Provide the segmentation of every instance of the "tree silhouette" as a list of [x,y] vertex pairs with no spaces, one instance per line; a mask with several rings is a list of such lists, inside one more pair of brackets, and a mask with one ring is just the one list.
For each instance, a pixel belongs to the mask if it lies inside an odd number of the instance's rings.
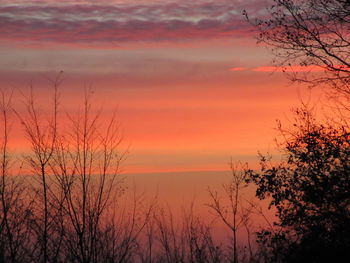
[[279,220],[276,224],[280,231],[274,232],[262,230],[258,236],[258,241],[271,250],[270,260],[276,262],[315,262],[332,261],[335,257],[340,258],[344,262],[348,259],[350,248],[350,132],[347,126],[322,125],[317,123],[312,113],[305,109],[297,109],[296,114],[296,121],[292,129],[284,130],[280,125],[280,131],[284,138],[282,153],[285,158],[282,162],[275,164],[267,157],[261,156],[261,168],[259,172],[250,171],[250,178],[257,186],[256,195],[261,199],[270,198],[270,206],[276,207]]
[[[145,247],[149,246],[151,241],[158,241],[158,249],[154,249],[153,254],[153,258],[149,257],[140,261],[143,262],[161,262],[174,263],[178,262],[205,263],[212,263],[227,262],[224,253],[222,245],[213,238],[213,230],[211,225],[194,213],[194,203],[192,202],[188,208],[183,208],[181,220],[176,220],[174,217],[170,207],[166,209],[160,207],[155,211],[154,216],[153,224],[151,229],[154,235],[153,240],[152,239],[147,240]],[[148,256],[149,252],[143,254]]]
[[41,115],[35,100],[32,85],[30,88],[30,94],[26,99],[24,105],[26,110],[26,114],[24,117],[16,112],[24,128],[25,134],[31,145],[32,154],[27,155],[25,158],[28,165],[31,169],[33,174],[39,177],[40,188],[35,192],[37,197],[32,199],[40,199],[40,201],[36,202],[37,208],[37,215],[35,226],[35,231],[37,234],[37,241],[40,248],[40,257],[44,263],[49,262],[50,258],[49,251],[51,246],[55,247],[55,245],[50,243],[49,235],[50,233],[49,229],[55,216],[52,212],[54,211],[51,206],[50,197],[50,185],[48,177],[50,173],[50,162],[54,154],[57,132],[58,93],[59,80],[57,78],[53,84],[54,90],[52,115],[47,122],[43,121],[44,117]]
[[235,165],[231,159],[230,166],[232,175],[229,183],[222,185],[225,199],[223,200],[219,193],[209,188],[208,190],[210,198],[210,202],[208,206],[214,213],[224,224],[228,229],[232,235],[232,252],[230,256],[233,263],[245,261],[238,256],[246,256],[244,255],[239,255],[238,244],[239,244],[238,235],[238,231],[243,227],[247,233],[247,244],[249,251],[249,262],[253,262],[254,260],[252,245],[250,240],[251,236],[250,230],[251,222],[251,216],[253,212],[253,202],[244,198],[244,190],[248,187],[249,177],[249,171],[246,164],[239,163]]
[[[306,108],[296,110],[296,120],[292,128],[285,130],[278,126],[285,140],[282,149],[284,160],[278,164],[274,164],[269,157],[261,156],[261,172],[251,172],[250,179],[258,186],[256,194],[261,199],[271,198],[271,206],[277,207],[277,214],[280,220],[275,231],[263,230],[258,234],[258,242],[269,252],[266,261],[281,262],[316,262],[331,261],[338,255],[344,262],[349,255],[350,241],[350,196],[349,192],[350,182],[350,136],[346,118],[341,108],[340,113],[343,125],[331,121],[325,124],[317,123],[312,112]],[[245,11],[246,18],[259,30],[258,41],[270,46],[275,56],[274,64],[284,70],[292,81],[303,82],[319,87],[323,86],[331,88],[333,98],[349,111],[348,103],[350,96],[350,0],[312,0],[308,1],[288,0],[274,0],[263,17],[251,19]]]
[[30,248],[36,247],[31,244],[31,237],[33,233],[27,227],[32,220],[32,212],[34,201],[26,199],[29,193],[26,183],[19,175],[21,171],[21,163],[14,155],[10,146],[11,129],[14,123],[12,105],[13,93],[0,90],[0,121],[1,125],[0,140],[0,262],[25,262],[30,260]]
[[[261,18],[250,18],[245,11],[246,18],[259,30],[258,41],[266,44],[271,47],[275,57],[274,63],[278,66],[286,67],[285,68],[292,80],[310,83],[313,85],[322,85],[326,84],[341,93],[350,94],[350,2],[346,0],[311,0],[307,1],[289,0],[274,0],[272,5],[267,9],[267,15]],[[313,71],[315,65],[323,70],[322,74]],[[295,69],[294,65],[304,67],[302,70]]]
[[90,94],[85,95],[82,112],[76,116],[69,116],[70,124],[68,128],[57,134],[54,147],[52,160],[50,167],[57,181],[58,189],[56,196],[61,193],[62,198],[57,196],[56,200],[62,200],[62,205],[56,207],[57,212],[62,213],[66,235],[62,242],[66,250],[65,254],[78,262],[99,262],[100,252],[99,236],[104,230],[103,218],[108,211],[108,207],[113,199],[117,199],[120,192],[119,164],[122,157],[118,150],[121,140],[118,129],[118,125],[114,116],[103,126],[99,119],[99,113],[93,114],[92,109]]

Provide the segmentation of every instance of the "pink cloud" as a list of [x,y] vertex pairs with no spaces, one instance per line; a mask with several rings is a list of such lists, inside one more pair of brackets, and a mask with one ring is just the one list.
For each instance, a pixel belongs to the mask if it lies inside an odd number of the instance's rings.
[[243,71],[248,69],[245,67],[234,67],[229,69],[231,71]]

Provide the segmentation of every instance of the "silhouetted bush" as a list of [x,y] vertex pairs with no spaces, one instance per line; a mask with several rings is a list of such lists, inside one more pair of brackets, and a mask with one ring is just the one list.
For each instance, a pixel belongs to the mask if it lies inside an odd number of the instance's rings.
[[259,172],[250,170],[250,178],[257,186],[256,195],[261,199],[271,199],[270,205],[276,207],[279,220],[274,231],[264,230],[258,233],[258,241],[267,252],[267,261],[274,262],[331,262],[336,257],[344,263],[350,255],[350,129],[344,125],[327,124],[323,125],[316,122],[311,111],[301,109],[296,111],[296,122],[291,129],[284,130],[280,125],[280,131],[284,139],[282,146],[283,161],[279,163],[273,163],[269,157],[261,156],[261,168]]

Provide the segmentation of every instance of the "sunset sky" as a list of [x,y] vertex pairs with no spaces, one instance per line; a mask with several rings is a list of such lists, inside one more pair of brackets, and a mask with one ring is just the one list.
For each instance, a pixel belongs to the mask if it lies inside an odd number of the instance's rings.
[[0,262],[160,262],[298,262],[350,257],[349,182],[350,168],[350,0],[31,0],[0,0]]
[[[16,96],[26,91],[31,81],[40,100],[47,101],[50,91],[48,79],[55,77],[60,71],[64,71],[61,89],[64,111],[75,111],[87,86],[93,91],[96,108],[102,108],[107,115],[116,108],[124,140],[123,149],[128,151],[128,156],[122,167],[124,174],[143,174],[197,172],[215,173],[229,170],[228,163],[231,157],[235,160],[256,162],[258,152],[275,151],[276,119],[286,120],[290,109],[297,104],[304,94],[299,87],[290,85],[282,72],[271,64],[272,56],[268,49],[256,43],[254,29],[243,19],[242,10],[247,10],[251,17],[264,15],[264,10],[270,1],[264,0],[121,0],[117,1],[107,0],[48,1],[38,0],[0,0],[0,84],[2,89],[14,89]],[[25,145],[17,139],[11,139],[15,145]]]

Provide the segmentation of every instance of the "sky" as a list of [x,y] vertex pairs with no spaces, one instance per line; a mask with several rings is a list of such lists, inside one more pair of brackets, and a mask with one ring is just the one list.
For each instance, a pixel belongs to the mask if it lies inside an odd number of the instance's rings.
[[[2,89],[14,90],[14,97],[26,92],[31,82],[42,105],[49,101],[51,89],[49,80],[54,78],[62,71],[61,97],[63,110],[69,112],[76,110],[87,88],[93,92],[96,108],[102,109],[106,117],[116,110],[123,137],[123,151],[127,151],[127,157],[122,166],[123,173],[132,175],[133,180],[156,180],[152,187],[159,187],[160,177],[169,188],[175,185],[180,189],[188,188],[188,193],[194,193],[194,186],[204,188],[213,181],[207,176],[229,172],[228,160],[256,163],[258,152],[275,152],[276,120],[288,121],[290,109],[298,104],[305,94],[300,87],[290,84],[280,69],[272,66],[272,55],[268,48],[257,44],[255,37],[257,33],[245,20],[242,13],[245,9],[251,17],[262,17],[270,0],[117,0],[103,0],[99,1],[85,0],[70,1],[18,0],[0,0],[0,85]],[[18,135],[12,141],[14,148],[26,146]],[[205,175],[198,185],[193,181],[202,171]],[[178,181],[172,182],[168,177],[177,175]]]

